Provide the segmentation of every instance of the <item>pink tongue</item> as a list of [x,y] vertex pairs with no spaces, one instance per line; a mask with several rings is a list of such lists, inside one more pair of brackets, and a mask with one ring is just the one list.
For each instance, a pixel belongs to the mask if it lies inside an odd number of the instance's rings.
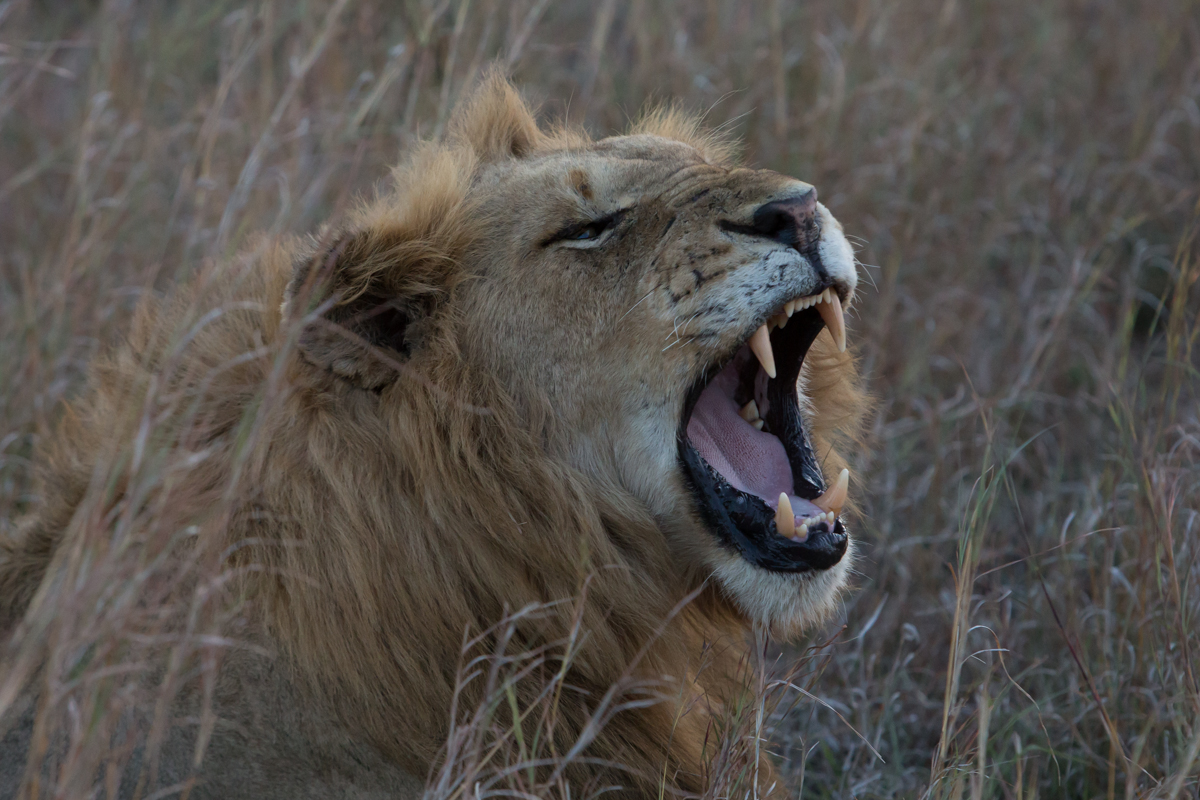
[[820,513],[820,509],[808,501],[795,496],[792,472],[783,443],[773,434],[757,430],[739,416],[737,403],[733,400],[739,377],[732,361],[701,393],[688,424],[687,433],[690,443],[711,467],[718,471],[730,485],[738,490],[761,497],[772,510],[777,507],[780,493],[788,493],[795,516],[802,518]]
[[780,493],[793,491],[793,477],[782,442],[774,435],[757,430],[740,417],[733,395],[737,385],[737,376],[731,364],[712,381],[701,394],[689,422],[687,431],[690,442],[708,464],[716,470],[734,487],[741,491],[776,500]]

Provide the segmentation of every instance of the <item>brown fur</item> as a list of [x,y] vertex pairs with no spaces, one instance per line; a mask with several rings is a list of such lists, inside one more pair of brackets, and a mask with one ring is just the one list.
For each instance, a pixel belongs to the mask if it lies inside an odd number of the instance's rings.
[[[594,143],[578,130],[543,131],[508,84],[493,77],[459,110],[446,141],[422,147],[395,176],[394,189],[362,208],[345,227],[307,241],[262,247],[254,259],[216,267],[165,308],[142,308],[127,341],[94,367],[90,392],[68,411],[44,458],[43,504],[12,541],[0,541],[0,628],[14,626],[66,556],[85,496],[103,496],[102,508],[115,508],[129,488],[103,475],[138,438],[148,386],[178,401],[154,421],[160,449],[207,453],[141,501],[200,526],[196,541],[237,576],[233,594],[250,600],[257,632],[285,655],[299,691],[349,733],[416,775],[424,775],[444,745],[464,631],[479,633],[520,607],[585,595],[584,605],[561,604],[517,627],[527,648],[559,641],[577,624],[588,637],[570,664],[570,684],[580,689],[555,731],[565,751],[585,727],[592,702],[628,674],[684,680],[677,698],[615,715],[586,753],[629,769],[616,777],[593,762],[573,766],[574,780],[614,780],[650,797],[664,775],[669,789],[702,792],[706,771],[701,752],[710,727],[703,695],[718,703],[740,691],[732,675],[754,615],[711,580],[714,561],[725,557],[700,527],[675,475],[654,472],[653,419],[678,420],[677,396],[713,354],[730,345],[685,305],[731,273],[740,254],[709,248],[688,221],[731,210],[732,187],[766,199],[784,178],[734,167],[727,143],[702,133],[688,116],[670,110],[647,116],[629,138]],[[623,250],[550,252],[536,247],[582,209],[608,201],[641,174],[621,172],[637,158],[650,159],[646,179],[665,190]],[[822,335],[809,358],[806,376],[814,439],[829,475],[843,463],[831,446],[852,431],[863,406],[852,361]],[[795,589],[804,612],[771,625],[788,634],[828,609],[839,585]],[[695,340],[665,349],[672,302]],[[701,670],[703,644],[726,641],[726,655]],[[179,336],[211,309],[223,309],[184,341]],[[689,205],[680,193],[699,194],[703,180],[718,188]],[[462,707],[481,701],[476,686],[466,687]],[[539,687],[520,683],[522,708]],[[623,159],[610,172],[604,159],[610,150]],[[665,215],[678,206],[680,222],[672,229]],[[644,231],[674,230],[657,242]],[[34,604],[55,602],[47,588]],[[698,599],[673,612],[695,590]]]

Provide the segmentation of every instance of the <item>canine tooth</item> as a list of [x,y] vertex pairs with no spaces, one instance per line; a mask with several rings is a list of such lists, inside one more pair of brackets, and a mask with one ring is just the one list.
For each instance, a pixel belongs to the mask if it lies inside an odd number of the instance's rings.
[[774,379],[777,374],[769,337],[769,332],[765,324],[758,328],[749,340],[749,346],[770,378]]
[[[846,348],[846,337],[843,313],[839,297],[828,288],[822,295],[823,299],[818,306],[818,310],[826,326],[829,330],[840,352],[844,352]],[[828,295],[827,300],[824,295]]]
[[835,519],[839,516],[848,496],[848,489],[849,473],[848,469],[843,469],[832,487],[812,502],[827,514],[833,514]]
[[795,532],[795,520],[790,501],[786,493],[781,493],[775,517],[776,526],[780,534],[789,537],[793,536]]
[[758,430],[761,431],[764,426],[764,420],[760,419],[754,419],[750,424]]
[[741,417],[748,422],[752,422],[760,417],[760,414],[755,400],[752,399],[743,406],[738,412]]

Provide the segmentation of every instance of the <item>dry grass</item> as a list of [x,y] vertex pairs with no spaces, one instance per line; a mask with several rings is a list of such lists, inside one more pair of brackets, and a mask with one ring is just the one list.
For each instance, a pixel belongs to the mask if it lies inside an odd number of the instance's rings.
[[[30,459],[99,346],[119,333],[137,296],[193,274],[205,259],[228,256],[254,231],[307,231],[365,191],[417,137],[438,134],[456,97],[484,65],[498,59],[546,110],[603,132],[619,129],[651,98],[678,98],[745,139],[748,160],[810,180],[859,242],[868,277],[852,332],[878,400],[875,451],[856,458],[867,485],[860,584],[839,625],[815,636],[808,650],[769,649],[754,682],[765,701],[748,700],[715,748],[715,796],[741,796],[757,735],[769,729],[783,766],[807,797],[1186,798],[1200,794],[1200,319],[1200,11],[1191,1],[959,3],[955,0],[820,0],[804,3],[428,0],[391,4],[364,1],[9,2],[0,7],[0,535],[35,501]],[[56,622],[56,655],[69,675],[71,649],[101,629],[83,618]],[[486,721],[453,744],[462,770],[476,769]],[[463,792],[456,766],[438,777],[441,797]],[[149,580],[136,591],[166,599],[170,587]],[[111,656],[137,662],[147,651],[134,646]],[[64,681],[59,699],[68,706],[80,684]],[[533,757],[510,742],[497,752]]]

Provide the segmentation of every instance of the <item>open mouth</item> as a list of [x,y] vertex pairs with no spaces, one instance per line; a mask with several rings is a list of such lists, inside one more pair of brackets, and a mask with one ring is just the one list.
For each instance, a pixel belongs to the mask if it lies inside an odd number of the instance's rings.
[[828,326],[840,350],[845,348],[845,330],[840,298],[831,286],[820,293],[791,300],[767,318],[719,370],[700,379],[686,400],[679,437],[680,459],[702,516],[721,543],[755,565],[777,572],[801,572],[827,569],[840,562],[849,541],[839,516],[846,501],[849,475],[845,469],[828,490],[805,430],[798,385],[803,359],[822,328]]

